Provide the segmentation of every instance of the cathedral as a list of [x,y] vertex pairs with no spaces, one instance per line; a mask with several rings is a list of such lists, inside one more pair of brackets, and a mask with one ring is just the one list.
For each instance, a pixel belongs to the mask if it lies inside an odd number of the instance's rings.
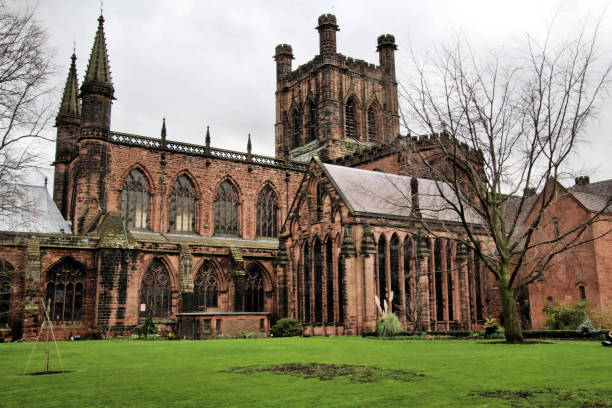
[[252,154],[250,140],[245,153],[212,147],[209,130],[200,146],[168,140],[164,122],[159,137],[134,135],[111,130],[111,111],[116,87],[111,79],[103,19],[101,15],[83,82],[79,85],[74,54],[56,120],[57,135],[52,200],[41,187],[23,186],[23,193],[41,203],[34,225],[7,230],[0,243],[1,284],[1,326],[15,338],[36,338],[46,309],[55,325],[58,338],[98,331],[107,336],[127,335],[150,314],[158,326],[182,337],[198,339],[233,334],[243,330],[265,333],[278,318],[291,317],[301,320],[307,335],[357,335],[374,328],[379,312],[377,302],[387,301],[406,329],[444,330],[480,328],[485,317],[500,314],[494,284],[471,253],[456,245],[451,236],[462,231],[447,228],[432,238],[420,230],[413,213],[437,206],[435,182],[411,173],[408,163],[411,159],[401,143],[409,138],[426,150],[428,138],[400,135],[394,36],[386,33],[377,38],[378,65],[347,57],[337,51],[336,36],[339,29],[335,15],[325,14],[318,17],[319,54],[302,66],[292,68],[293,48],[283,43],[275,48],[276,80],[275,157]]

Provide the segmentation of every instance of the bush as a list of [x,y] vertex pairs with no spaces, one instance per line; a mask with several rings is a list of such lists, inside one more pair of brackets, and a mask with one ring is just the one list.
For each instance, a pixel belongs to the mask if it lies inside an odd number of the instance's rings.
[[591,319],[592,323],[595,327],[612,327],[612,305],[602,308],[598,308],[590,311],[589,315]]
[[103,335],[100,331],[94,330],[83,335],[81,338],[85,340],[101,340],[103,339]]
[[544,326],[550,330],[576,330],[578,327],[584,320],[587,315],[588,310],[588,306],[585,301],[580,301],[573,305],[566,305],[558,301],[548,302],[542,311],[549,317]]
[[487,318],[484,323],[485,333],[486,335],[490,336],[497,332],[499,328],[497,321],[495,318]]
[[150,336],[158,333],[158,329],[155,325],[153,321],[153,313],[151,309],[147,314],[145,322],[143,324],[136,327],[135,330],[139,336],[144,337]]
[[248,339],[261,338],[266,337],[264,333],[255,332],[251,332],[246,330],[243,330],[236,334],[236,339]]
[[393,313],[385,313],[376,321],[376,335],[379,337],[391,337],[396,336],[402,332],[402,325],[398,317]]
[[297,320],[292,318],[284,318],[277,321],[276,324],[271,327],[270,332],[273,337],[288,337],[301,336],[303,332],[302,324]]

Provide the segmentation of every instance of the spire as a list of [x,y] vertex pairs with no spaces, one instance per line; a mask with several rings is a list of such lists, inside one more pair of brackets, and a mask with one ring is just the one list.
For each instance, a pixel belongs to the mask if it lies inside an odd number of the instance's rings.
[[161,131],[161,143],[162,147],[165,147],[166,145],[166,127],[165,118],[163,118],[163,121]]
[[205,142],[207,149],[210,148],[210,143],[211,141],[209,129],[209,125],[208,127],[207,125],[206,130]]
[[76,68],[76,56],[73,51],[71,58],[71,63],[60,107],[57,118],[63,117],[80,118],[80,105],[78,99],[78,82]]
[[250,157],[252,149],[251,139],[250,132],[248,135],[247,149],[247,153]]
[[83,84],[83,88],[89,85],[104,87],[108,88],[112,98],[114,91],[110,73],[108,57],[103,24],[105,20],[101,14],[98,20],[98,27],[95,38],[94,43],[90,57],[88,66]]

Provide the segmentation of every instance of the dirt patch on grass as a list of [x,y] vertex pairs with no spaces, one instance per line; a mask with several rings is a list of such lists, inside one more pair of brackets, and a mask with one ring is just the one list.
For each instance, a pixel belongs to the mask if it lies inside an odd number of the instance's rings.
[[352,382],[359,382],[363,383],[374,382],[378,382],[387,379],[405,382],[409,382],[418,377],[422,377],[425,375],[401,370],[393,370],[369,366],[353,365],[342,365],[311,363],[288,363],[288,364],[264,366],[256,366],[236,367],[220,372],[225,372],[243,374],[250,374],[264,372],[279,375],[286,375],[304,378],[314,378],[324,381],[331,380],[337,378],[346,378]]
[[505,341],[479,342],[476,343],[478,344],[514,344],[523,345],[544,344],[555,344],[554,342],[535,340],[527,340],[525,341],[513,343],[508,343]]
[[500,399],[506,402],[510,407],[523,408],[531,407],[535,406],[540,407],[568,407],[591,408],[607,408],[612,407],[612,393],[602,393],[595,391],[581,389],[573,390],[547,388],[532,390],[517,390],[478,391],[468,394],[477,398],[482,397]]

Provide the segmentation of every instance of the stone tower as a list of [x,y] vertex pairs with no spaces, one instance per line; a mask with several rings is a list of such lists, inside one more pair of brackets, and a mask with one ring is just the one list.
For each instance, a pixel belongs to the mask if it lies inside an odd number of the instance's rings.
[[111,105],[114,98],[114,89],[111,79],[104,30],[104,19],[102,15],[98,19],[98,26],[85,77],[81,89],[82,110],[81,114],[80,133],[78,141],[78,160],[75,167],[74,175],[76,182],[73,188],[75,188],[72,218],[74,233],[84,233],[105,209],[105,180],[108,156],[108,144],[110,129]]
[[336,34],[339,30],[335,15],[325,14],[319,17],[318,24],[320,51],[311,61],[293,70],[291,64],[293,57],[292,46],[285,44],[277,45],[274,57],[277,69],[275,148],[276,156],[306,161],[314,153],[318,153],[324,160],[340,157],[366,147],[391,141],[399,135],[399,122],[394,54],[397,48],[394,37],[388,34],[378,37],[379,66],[347,57],[336,51]]
[[67,219],[68,213],[68,200],[70,164],[78,153],[77,146],[81,116],[81,110],[78,95],[78,84],[76,68],[76,56],[73,52],[71,59],[71,64],[55,125],[57,129],[56,148],[53,198],[63,217]]

